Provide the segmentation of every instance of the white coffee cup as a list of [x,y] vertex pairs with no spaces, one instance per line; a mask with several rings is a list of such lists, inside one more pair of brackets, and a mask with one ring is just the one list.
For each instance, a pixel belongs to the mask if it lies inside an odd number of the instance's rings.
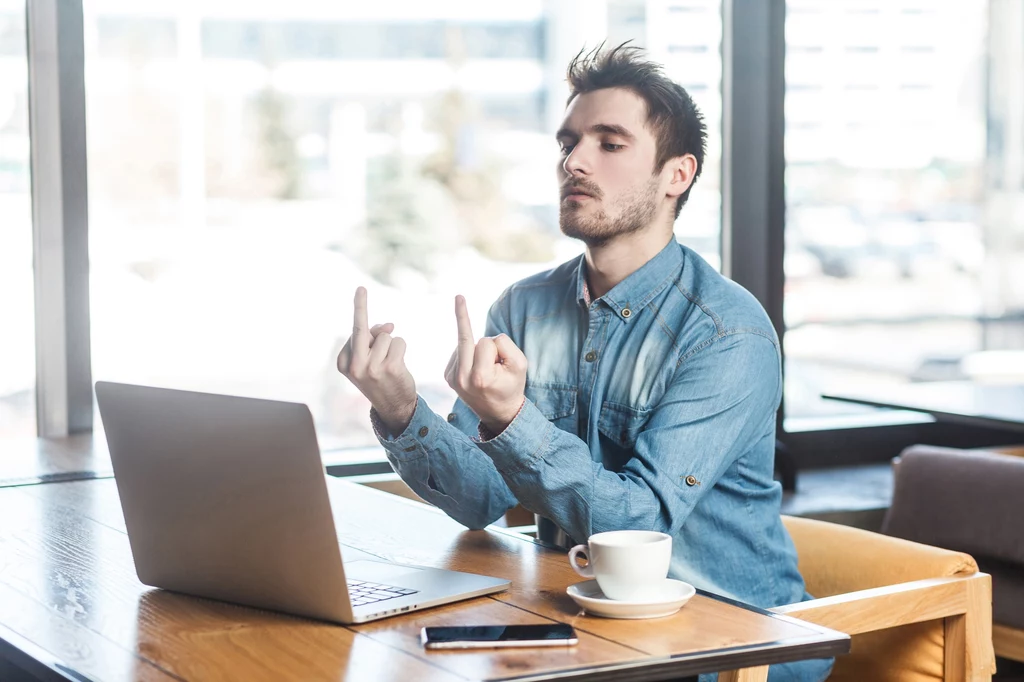
[[[671,560],[672,537],[664,532],[625,530],[599,533],[589,537],[588,543],[575,546],[570,551],[568,557],[571,566],[580,575],[587,578],[595,578],[605,596],[611,599],[625,601],[653,601],[663,591]],[[582,555],[588,563],[581,567],[577,562],[577,557]]]

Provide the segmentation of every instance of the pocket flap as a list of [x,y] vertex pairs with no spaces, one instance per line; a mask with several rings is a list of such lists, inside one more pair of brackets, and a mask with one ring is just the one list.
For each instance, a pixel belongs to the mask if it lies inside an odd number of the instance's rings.
[[555,420],[573,414],[576,408],[576,389],[571,387],[546,385],[532,385],[528,383],[525,390],[526,395],[537,407],[548,420]]
[[648,420],[651,410],[642,411],[607,401],[603,403],[598,423],[598,429],[603,435],[622,447],[627,448],[632,448],[639,434]]

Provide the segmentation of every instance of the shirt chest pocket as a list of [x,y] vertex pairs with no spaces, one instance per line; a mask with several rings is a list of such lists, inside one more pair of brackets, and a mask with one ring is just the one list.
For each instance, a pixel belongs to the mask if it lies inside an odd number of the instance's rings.
[[560,427],[565,427],[564,421],[575,416],[577,392],[575,388],[564,386],[528,384],[525,389],[526,396],[548,420],[553,422]]
[[598,423],[598,429],[602,436],[624,450],[632,450],[638,436],[649,419],[651,410],[639,410],[620,404],[605,401],[602,406]]

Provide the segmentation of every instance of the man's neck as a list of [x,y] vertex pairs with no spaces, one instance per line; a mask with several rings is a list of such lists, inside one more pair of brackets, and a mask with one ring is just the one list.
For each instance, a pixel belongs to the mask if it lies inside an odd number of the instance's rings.
[[587,268],[586,278],[591,300],[595,300],[601,297],[659,253],[672,239],[672,232],[651,228],[619,237],[599,246],[588,246],[585,255]]

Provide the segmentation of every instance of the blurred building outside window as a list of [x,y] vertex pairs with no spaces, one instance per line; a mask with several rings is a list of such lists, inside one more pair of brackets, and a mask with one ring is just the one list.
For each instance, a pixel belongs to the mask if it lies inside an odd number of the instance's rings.
[[785,334],[787,427],[803,419],[865,412],[868,408],[819,399],[820,393],[865,388],[883,391],[885,384],[963,378],[1024,381],[1024,163],[1024,3],[1001,0],[888,0],[845,2],[788,0],[786,24],[786,170]]

